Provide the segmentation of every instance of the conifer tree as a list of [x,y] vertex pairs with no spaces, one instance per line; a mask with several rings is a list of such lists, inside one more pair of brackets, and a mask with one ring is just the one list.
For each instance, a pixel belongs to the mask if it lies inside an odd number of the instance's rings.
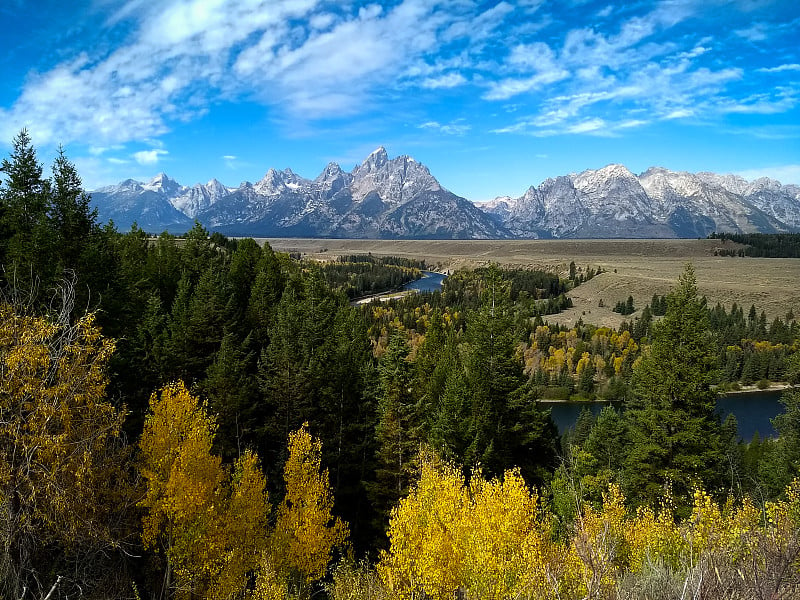
[[92,244],[92,237],[99,232],[96,222],[98,210],[90,208],[90,197],[83,190],[82,183],[74,164],[67,159],[63,149],[60,147],[53,166],[53,175],[51,193],[52,208],[51,215],[54,237],[54,246],[59,257],[59,269],[77,271],[83,280],[91,265],[86,262],[86,254]]
[[706,306],[698,296],[694,271],[690,264],[679,279],[677,288],[667,296],[667,310],[664,318],[653,326],[652,344],[635,369],[633,378],[634,398],[624,416],[630,441],[624,472],[624,483],[634,503],[655,503],[663,494],[665,486],[670,486],[678,507],[685,510],[689,506],[693,487],[700,485],[719,494],[725,481],[725,452],[719,416],[715,413],[717,394],[712,386],[718,381],[714,338],[708,328]]
[[451,331],[435,372],[444,378],[444,386],[435,409],[430,416],[424,415],[431,421],[428,437],[428,443],[442,458],[462,463],[469,443],[469,431],[471,403],[471,394],[464,367],[460,356],[455,333]]
[[419,420],[416,403],[412,395],[412,365],[408,360],[410,350],[403,334],[399,332],[393,332],[390,337],[389,345],[379,364],[380,393],[377,410],[376,440],[378,444],[377,456],[376,481],[371,487],[373,502],[383,517],[387,516],[391,507],[406,494],[413,478],[421,440]]
[[54,263],[51,259],[52,238],[49,219],[51,205],[49,182],[42,177],[42,167],[38,160],[28,132],[24,129],[13,139],[13,151],[9,159],[3,159],[0,170],[4,175],[3,185],[0,189],[0,203],[3,222],[0,227],[0,259],[6,267],[5,280],[14,280],[15,286],[27,292],[49,286],[54,272]]
[[485,280],[481,307],[468,321],[466,339],[469,350],[469,357],[466,364],[471,397],[469,436],[471,441],[464,456],[466,467],[481,464],[487,474],[500,476],[505,468],[512,466],[505,432],[512,424],[507,421],[508,396],[525,382],[520,361],[514,356],[515,346],[513,337],[508,283],[502,279],[496,265],[488,270]]

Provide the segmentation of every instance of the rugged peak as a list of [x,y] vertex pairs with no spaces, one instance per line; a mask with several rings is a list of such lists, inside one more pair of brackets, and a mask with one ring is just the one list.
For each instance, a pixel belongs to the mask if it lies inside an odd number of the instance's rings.
[[343,173],[342,169],[337,163],[333,162],[329,162],[325,168],[315,180],[317,182],[322,182],[331,180],[340,177]]
[[388,155],[386,149],[382,146],[381,146],[375,150],[362,162],[361,166],[357,168],[360,171],[372,172],[380,169],[388,163]]
[[180,190],[182,186],[176,181],[165,174],[166,173],[161,172],[154,177],[147,183],[141,186],[150,191],[154,191],[164,193],[168,195],[172,194]]
[[634,174],[626,167],[622,164],[612,163],[596,171],[596,173],[607,177],[628,178],[636,178]]

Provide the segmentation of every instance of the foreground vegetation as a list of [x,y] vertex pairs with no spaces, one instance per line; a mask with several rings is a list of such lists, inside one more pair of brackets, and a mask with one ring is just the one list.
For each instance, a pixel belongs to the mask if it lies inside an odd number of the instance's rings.
[[[581,323],[571,329],[546,324],[545,317],[570,305],[566,292],[598,273],[588,267],[564,280],[551,273],[493,267],[455,273],[440,292],[352,308],[353,284],[365,291],[394,276],[413,277],[416,263],[349,258],[327,266],[292,258],[249,240],[230,240],[197,226],[180,240],[164,233],[154,241],[138,228],[124,234],[97,224],[73,166],[62,154],[47,180],[24,132],[1,169],[0,228],[3,298],[0,304],[0,538],[0,596],[18,598],[306,598],[323,593],[332,598],[551,598],[792,597],[797,594],[800,520],[800,392],[789,393],[776,424],[780,439],[740,443],[732,420],[722,424],[713,409],[719,383],[745,376],[793,380],[800,376],[797,325],[792,314],[768,324],[756,309],[706,307],[689,266],[673,291],[618,331]],[[556,394],[621,401],[561,439],[539,398]]]

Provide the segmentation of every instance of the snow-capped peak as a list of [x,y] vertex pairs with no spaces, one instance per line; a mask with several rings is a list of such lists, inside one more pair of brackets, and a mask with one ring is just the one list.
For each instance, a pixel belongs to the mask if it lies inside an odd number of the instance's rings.
[[179,183],[162,172],[153,177],[148,183],[142,185],[143,188],[150,191],[171,195],[179,191],[183,187]]

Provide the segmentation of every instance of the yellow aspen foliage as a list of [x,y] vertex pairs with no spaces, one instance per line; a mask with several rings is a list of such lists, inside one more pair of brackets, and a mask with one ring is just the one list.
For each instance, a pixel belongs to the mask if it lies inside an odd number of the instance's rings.
[[259,567],[258,574],[255,583],[255,587],[253,591],[245,595],[245,600],[283,600],[289,597],[288,587],[284,579],[279,576],[273,567],[268,553],[262,554],[262,561]]
[[0,597],[22,597],[24,588],[34,590],[43,585],[49,586],[52,565],[38,565],[35,559],[43,546],[60,547],[70,553],[82,549],[88,557],[96,547],[119,547],[111,523],[119,522],[130,498],[125,471],[127,452],[119,433],[125,415],[104,400],[107,363],[114,350],[114,342],[102,337],[91,313],[72,323],[19,314],[8,304],[0,303],[0,498],[4,507],[0,514],[0,539],[3,551]]
[[467,520],[460,528],[459,540],[464,558],[462,569],[463,586],[477,598],[544,597],[551,587],[548,575],[552,558],[552,549],[549,538],[550,521],[540,509],[538,495],[530,490],[517,470],[506,471],[503,480],[485,481],[479,472],[473,473],[469,488],[472,501]]
[[275,529],[270,543],[273,563],[278,573],[298,580],[301,586],[322,578],[335,548],[345,548],[349,534],[347,524],[332,515],[333,501],[327,469],[321,469],[321,441],[313,438],[308,431],[308,424],[304,423],[300,429],[290,434],[288,445],[289,454],[284,469],[284,479],[286,487],[285,497],[278,507]]
[[589,352],[583,352],[581,356],[576,365],[576,371],[577,375],[581,375],[584,369],[592,362],[590,356]]
[[266,491],[266,482],[259,465],[257,455],[247,450],[236,462],[234,466],[230,498],[222,522],[224,530],[225,543],[220,549],[217,574],[212,582],[209,598],[237,598],[242,589],[247,585],[250,575],[263,565],[262,559],[266,547],[268,527],[268,499]]
[[[575,600],[654,597],[643,590],[667,584],[676,586],[655,597],[795,598],[800,587],[800,480],[796,480],[786,489],[786,499],[768,503],[760,510],[748,498],[719,505],[702,489],[695,492],[693,514],[682,522],[676,521],[669,492],[658,507],[642,506],[633,515],[626,510],[625,499],[616,485],[610,485],[599,507],[586,503],[575,517],[573,535],[559,542],[549,534],[552,517],[515,471],[506,472],[504,480],[485,481],[477,471],[467,485],[459,469],[428,456],[422,457],[419,482],[393,511],[388,532],[390,548],[382,554],[377,570],[388,597],[446,599],[554,598]],[[652,579],[664,568],[679,579]]]
[[456,468],[448,464],[438,463],[429,455],[421,460],[419,481],[409,494],[392,512],[388,534],[391,544],[390,553],[384,554],[378,567],[379,573],[387,586],[405,596],[410,595],[416,589],[436,598],[450,597],[460,584],[459,572],[463,559],[456,537],[458,533],[456,525],[462,516],[469,508],[470,502],[463,478]]
[[236,462],[231,478],[221,464],[221,459],[211,453],[215,424],[195,397],[191,395],[181,382],[167,386],[151,397],[149,414],[140,442],[140,469],[147,483],[146,496],[139,504],[147,511],[143,519],[142,539],[145,547],[164,550],[168,563],[165,579],[168,588],[173,585],[185,597],[200,593],[219,599],[237,597],[247,585],[250,574],[258,568],[266,544],[268,505],[264,479],[254,454],[247,452]]
[[537,495],[529,490],[517,471],[507,471],[503,480],[485,481],[479,472],[473,473],[470,484],[466,486],[463,475],[454,467],[427,456],[421,459],[420,479],[409,495],[393,510],[389,528],[390,550],[382,554],[377,570],[385,585],[400,598],[414,598],[424,594],[435,599],[451,598],[460,589],[467,597],[493,599],[520,597],[548,598],[559,585],[551,576],[558,552],[549,535],[550,523],[540,509]]
[[692,552],[697,555],[718,547],[722,544],[725,533],[726,523],[719,506],[707,492],[698,489],[694,493],[693,509],[688,524],[690,528],[688,534]]
[[671,568],[677,569],[688,552],[689,548],[687,541],[679,529],[674,517],[671,507],[664,506],[657,512],[651,507],[638,507],[635,517],[628,522],[625,529],[625,535],[629,549],[628,564],[628,570],[633,573],[639,573],[649,564],[656,560],[660,561]]

